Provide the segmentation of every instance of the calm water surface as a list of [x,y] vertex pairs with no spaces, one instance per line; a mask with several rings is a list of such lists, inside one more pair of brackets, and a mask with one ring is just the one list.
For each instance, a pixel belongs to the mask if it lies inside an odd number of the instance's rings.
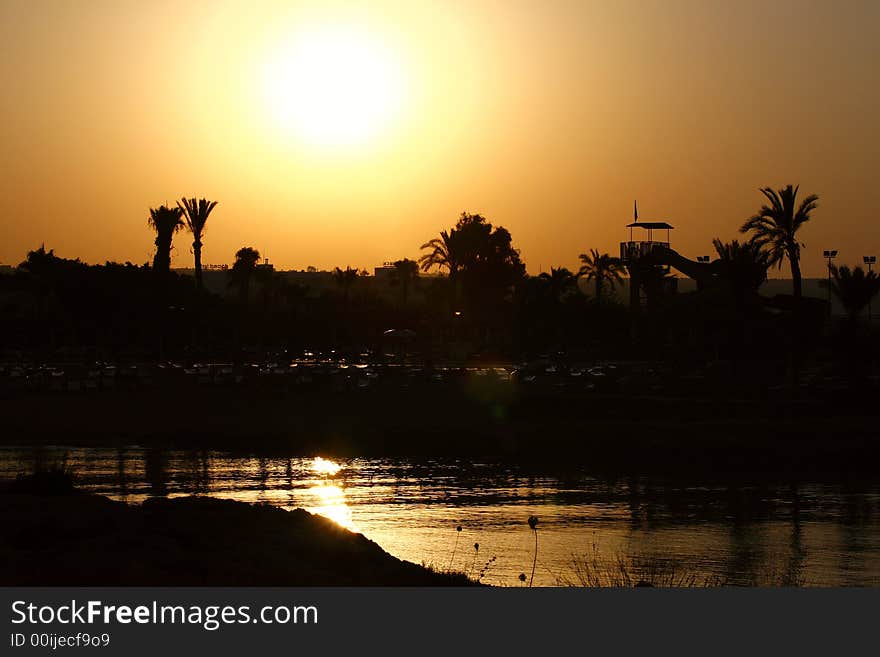
[[459,460],[356,459],[336,462],[319,458],[250,458],[209,451],[169,451],[133,447],[120,448],[0,448],[0,478],[12,477],[41,461],[50,464],[65,461],[83,488],[134,504],[151,497],[197,494],[271,504],[287,509],[302,507],[367,536],[395,556],[418,563],[465,571],[491,584],[518,586],[520,573],[531,576],[535,537],[526,523],[529,515],[538,515],[538,557],[534,577],[535,585],[577,584],[585,562],[613,570],[618,559],[624,559],[636,573],[657,570],[706,582],[743,584],[880,585],[880,482],[729,485],[717,483],[688,484],[645,478],[599,479],[582,470],[561,471]]

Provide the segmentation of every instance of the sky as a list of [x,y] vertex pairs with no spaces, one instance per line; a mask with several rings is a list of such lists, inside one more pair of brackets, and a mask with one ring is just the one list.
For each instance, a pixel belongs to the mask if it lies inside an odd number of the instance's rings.
[[[739,226],[763,204],[759,187],[795,184],[821,198],[813,219],[803,230],[805,276],[824,275],[823,249],[838,249],[840,264],[860,264],[863,255],[880,253],[876,213],[866,193],[877,183],[880,151],[880,2],[800,2],[485,0],[353,2],[54,0],[0,0],[0,223],[0,263],[16,264],[42,243],[60,255],[98,264],[108,260],[147,263],[154,252],[148,210],[187,195],[218,200],[204,239],[204,264],[230,263],[237,248],[252,245],[280,269],[365,267],[419,254],[419,247],[468,210],[510,230],[530,273],[578,265],[578,255],[592,248],[616,254],[638,198],[640,219],[671,222],[672,246],[688,257],[712,253],[711,238],[734,239]],[[175,239],[172,266],[191,264],[190,238],[182,232]]]

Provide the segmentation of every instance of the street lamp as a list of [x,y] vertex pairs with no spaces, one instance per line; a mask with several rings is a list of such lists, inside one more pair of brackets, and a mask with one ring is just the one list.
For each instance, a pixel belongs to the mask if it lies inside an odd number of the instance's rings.
[[827,283],[828,293],[827,291],[828,299],[828,310],[829,318],[831,315],[831,288],[832,266],[832,261],[838,254],[838,250],[825,250],[823,253],[823,257],[827,259],[828,263],[828,279]]
[[[876,256],[863,256],[863,261],[868,266],[869,275],[872,271],[873,265],[876,264]],[[868,307],[868,323],[870,328],[872,322],[872,314],[871,301],[869,298]]]

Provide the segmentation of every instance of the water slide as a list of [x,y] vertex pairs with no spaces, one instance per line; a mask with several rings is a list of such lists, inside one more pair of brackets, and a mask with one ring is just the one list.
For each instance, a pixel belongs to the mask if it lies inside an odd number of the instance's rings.
[[640,259],[641,263],[648,265],[668,266],[697,281],[699,288],[706,284],[710,284],[720,276],[721,272],[722,261],[717,259],[711,262],[703,263],[686,258],[671,248],[658,245],[653,247],[651,251]]
[[[650,252],[640,259],[640,263],[647,265],[667,266],[673,268],[697,282],[698,289],[703,289],[721,283],[725,275],[724,270],[724,262],[719,259],[704,263],[694,261],[684,257],[673,249],[660,245],[655,245]],[[803,297],[800,301],[800,312],[821,319],[828,314],[828,302],[817,298]],[[788,294],[777,294],[770,298],[761,297],[765,306],[781,311],[791,311],[795,308],[793,297]],[[631,298],[631,303],[637,301]]]

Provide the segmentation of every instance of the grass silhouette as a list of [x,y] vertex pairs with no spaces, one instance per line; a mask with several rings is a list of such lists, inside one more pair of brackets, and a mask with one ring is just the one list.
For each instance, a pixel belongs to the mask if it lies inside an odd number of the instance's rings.
[[533,582],[537,559],[538,553],[538,539],[537,526],[539,521],[537,516],[531,515],[528,519],[527,524],[533,532],[535,541],[534,553],[531,574],[529,578],[529,587],[531,587]]

